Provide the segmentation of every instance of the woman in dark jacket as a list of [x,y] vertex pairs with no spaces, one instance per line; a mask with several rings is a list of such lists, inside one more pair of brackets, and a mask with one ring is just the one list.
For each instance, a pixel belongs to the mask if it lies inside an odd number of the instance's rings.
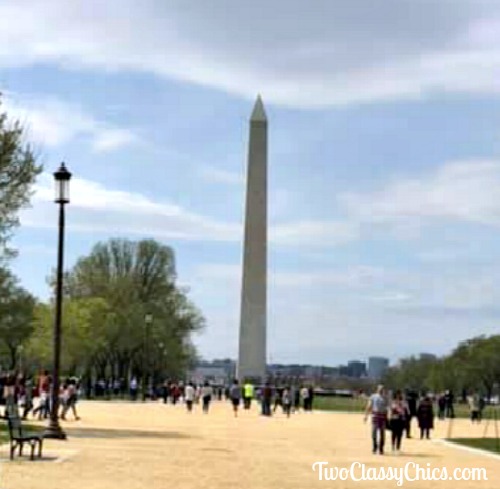
[[420,431],[420,439],[424,439],[424,434],[427,439],[431,438],[430,437],[430,432],[434,427],[434,417],[433,406],[432,402],[428,396],[425,396],[419,404],[417,411],[417,415]]

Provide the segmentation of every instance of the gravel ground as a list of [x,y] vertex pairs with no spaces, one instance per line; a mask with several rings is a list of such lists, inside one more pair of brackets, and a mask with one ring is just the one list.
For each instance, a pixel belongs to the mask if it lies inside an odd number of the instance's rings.
[[[360,488],[383,488],[398,487],[397,481],[319,481],[318,472],[313,472],[312,465],[320,461],[328,462],[328,467],[350,467],[353,462],[358,462],[373,470],[392,467],[402,468],[408,463],[418,464],[425,469],[446,467],[450,475],[454,468],[484,468],[489,481],[405,481],[403,485],[416,489],[449,488],[498,489],[500,485],[500,459],[442,444],[437,439],[448,436],[450,429],[449,422],[439,422],[432,441],[404,440],[403,455],[397,456],[388,452],[385,456],[372,455],[369,434],[369,425],[363,424],[362,415],[319,412],[297,414],[288,419],[280,413],[272,418],[260,418],[255,405],[251,411],[242,411],[237,419],[233,416],[230,405],[223,402],[214,403],[209,415],[203,415],[199,406],[189,415],[184,407],[150,403],[81,402],[78,407],[82,420],[64,422],[69,438],[64,442],[46,440],[43,461],[30,462],[27,458],[8,462],[8,446],[0,447],[0,489],[135,489],[154,488],[191,489],[195,488],[220,489],[302,489],[311,487]],[[454,420],[450,435],[458,437],[483,436],[484,426],[471,426],[467,420]],[[489,426],[489,435],[494,437],[494,426]]]

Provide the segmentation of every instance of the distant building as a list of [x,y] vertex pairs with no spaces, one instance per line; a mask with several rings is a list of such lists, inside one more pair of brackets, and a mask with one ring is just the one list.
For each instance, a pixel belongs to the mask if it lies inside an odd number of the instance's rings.
[[230,359],[216,359],[212,361],[207,361],[201,360],[193,371],[190,372],[188,380],[198,383],[201,383],[207,380],[214,383],[221,384],[226,384],[235,378],[236,368],[236,362]]
[[347,366],[345,365],[341,365],[338,367],[339,375],[339,376],[344,377],[348,377],[349,375],[349,370]]
[[321,377],[322,367],[318,366],[311,366],[309,365],[304,367],[304,376],[310,379],[319,378]]
[[382,357],[369,357],[368,362],[368,377],[372,379],[377,380],[381,378],[385,373],[389,367],[389,359]]
[[197,384],[200,384],[206,381],[217,384],[227,384],[229,379],[228,372],[224,367],[208,366],[199,366],[192,371],[189,376],[188,380],[193,382]]
[[366,363],[358,360],[353,360],[348,362],[347,367],[347,376],[353,378],[358,378],[365,377],[367,372],[366,371]]

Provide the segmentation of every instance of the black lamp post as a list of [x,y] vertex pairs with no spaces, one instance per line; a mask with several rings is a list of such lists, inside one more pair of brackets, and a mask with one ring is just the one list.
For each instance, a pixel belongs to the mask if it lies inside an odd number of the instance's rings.
[[52,388],[52,401],[50,423],[44,434],[44,438],[62,439],[66,439],[66,435],[59,424],[59,389],[60,383],[59,379],[60,371],[61,337],[62,303],[63,267],[64,248],[65,204],[69,203],[69,182],[72,175],[66,168],[63,162],[58,171],[54,173],[55,185],[55,201],[59,206],[58,258],[57,265],[56,290],[56,305],[54,331],[53,371]]
[[143,366],[143,401],[145,401],[147,393],[148,383],[150,372],[149,346],[150,327],[153,321],[153,315],[150,313],[146,313],[144,317],[145,325],[144,359]]

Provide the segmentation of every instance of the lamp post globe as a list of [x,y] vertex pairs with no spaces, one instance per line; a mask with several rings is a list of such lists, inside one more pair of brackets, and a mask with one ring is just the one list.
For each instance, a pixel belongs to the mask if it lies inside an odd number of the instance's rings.
[[66,204],[70,202],[69,195],[69,183],[72,175],[67,169],[64,162],[62,162],[58,170],[53,174],[55,181],[55,202],[59,204]]
[[50,423],[44,433],[45,438],[59,439],[62,440],[66,439],[66,435],[59,423],[59,401],[60,371],[62,320],[62,303],[64,252],[65,205],[70,202],[69,183],[72,175],[67,169],[64,163],[61,163],[59,169],[53,174],[55,182],[55,203],[59,205],[58,251],[55,299],[55,308],[53,360],[53,371],[51,399],[51,408]]

